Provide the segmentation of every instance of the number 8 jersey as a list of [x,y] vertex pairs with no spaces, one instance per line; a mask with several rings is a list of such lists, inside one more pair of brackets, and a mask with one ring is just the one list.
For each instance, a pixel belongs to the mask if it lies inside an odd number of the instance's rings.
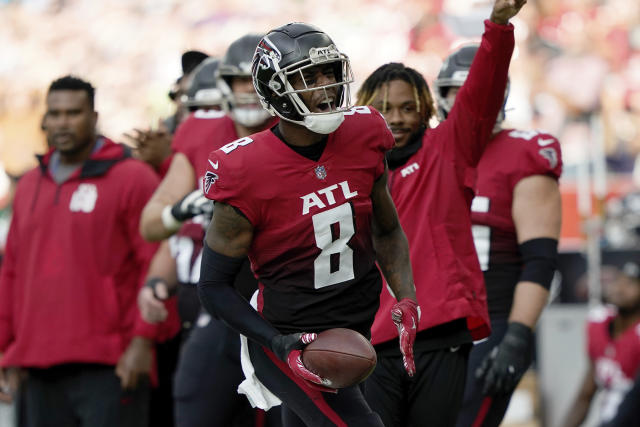
[[325,149],[317,162],[298,154],[269,130],[231,142],[210,154],[202,188],[208,198],[231,205],[240,210],[255,228],[249,255],[253,271],[259,281],[258,309],[268,321],[283,333],[302,331],[312,332],[338,327],[349,327],[368,337],[379,302],[381,279],[376,266],[372,238],[372,206],[370,196],[374,183],[384,172],[384,154],[395,143],[383,117],[370,107],[356,107],[345,114],[345,120],[335,132],[329,134]]

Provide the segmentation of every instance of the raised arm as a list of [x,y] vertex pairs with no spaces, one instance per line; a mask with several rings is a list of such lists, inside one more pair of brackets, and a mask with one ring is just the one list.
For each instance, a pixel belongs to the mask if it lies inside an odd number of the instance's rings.
[[454,161],[462,161],[471,166],[476,165],[490,137],[499,112],[504,102],[509,66],[514,45],[513,27],[508,20],[516,15],[527,0],[496,0],[489,21],[485,21],[485,31],[465,82],[457,95],[456,100],[445,126],[452,127],[455,155]]

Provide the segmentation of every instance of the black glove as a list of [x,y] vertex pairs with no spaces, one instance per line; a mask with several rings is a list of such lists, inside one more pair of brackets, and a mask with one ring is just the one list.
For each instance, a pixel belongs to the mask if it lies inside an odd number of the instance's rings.
[[533,342],[533,332],[528,326],[517,322],[511,322],[503,339],[485,358],[475,373],[476,379],[483,382],[483,395],[506,395],[512,393],[523,375],[530,365]]
[[198,215],[205,214],[210,215],[213,210],[213,202],[205,197],[201,190],[197,189],[186,195],[179,201],[172,206],[171,211],[171,215],[178,221],[182,222]]
[[287,362],[288,360],[289,353],[294,350],[302,350],[306,345],[315,340],[318,334],[296,333],[292,334],[282,335],[276,335],[271,341],[271,349],[276,356],[282,361]]

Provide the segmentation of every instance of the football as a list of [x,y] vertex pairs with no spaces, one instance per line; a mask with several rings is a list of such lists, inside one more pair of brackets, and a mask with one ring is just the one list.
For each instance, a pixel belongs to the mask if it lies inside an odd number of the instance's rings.
[[317,339],[305,347],[302,353],[303,364],[311,371],[330,382],[324,385],[334,388],[345,388],[359,383],[369,376],[375,367],[377,359],[375,351],[371,343],[363,336],[354,330],[343,328],[334,328],[319,333]]

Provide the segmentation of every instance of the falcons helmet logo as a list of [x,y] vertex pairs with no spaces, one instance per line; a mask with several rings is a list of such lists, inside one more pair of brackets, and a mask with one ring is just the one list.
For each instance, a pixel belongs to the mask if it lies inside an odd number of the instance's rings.
[[211,187],[219,177],[218,176],[218,175],[210,171],[207,171],[204,177],[204,192],[208,194],[209,191]]

